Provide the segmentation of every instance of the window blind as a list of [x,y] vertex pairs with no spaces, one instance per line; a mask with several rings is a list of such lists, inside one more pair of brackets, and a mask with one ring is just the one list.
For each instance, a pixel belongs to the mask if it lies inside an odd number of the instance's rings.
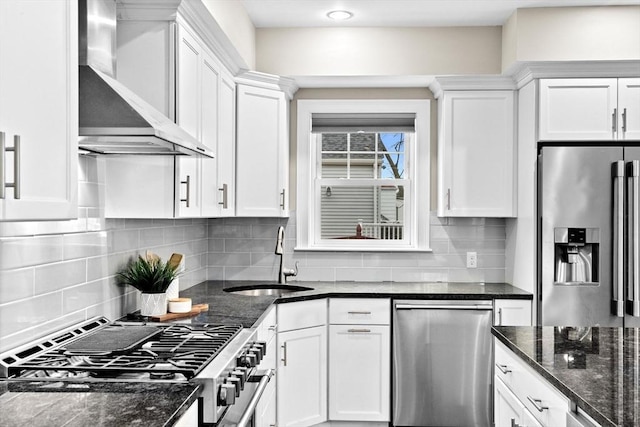
[[313,113],[311,129],[312,133],[345,132],[415,132],[415,121],[416,117],[415,113],[344,113],[340,114],[336,113]]

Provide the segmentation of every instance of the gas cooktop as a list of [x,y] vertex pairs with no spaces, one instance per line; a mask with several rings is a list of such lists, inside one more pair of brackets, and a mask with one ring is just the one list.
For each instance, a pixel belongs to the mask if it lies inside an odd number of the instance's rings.
[[13,379],[62,380],[112,380],[119,381],[136,380],[188,380],[194,377],[221,352],[229,342],[243,329],[242,325],[142,323],[136,322],[111,322],[103,316],[75,326],[34,344],[27,345],[2,356],[0,360],[0,378]]

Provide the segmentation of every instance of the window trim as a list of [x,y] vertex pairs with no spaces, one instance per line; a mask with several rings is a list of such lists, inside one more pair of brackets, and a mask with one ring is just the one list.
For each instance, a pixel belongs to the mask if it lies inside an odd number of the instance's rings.
[[[407,251],[429,251],[430,155],[430,100],[379,99],[373,100],[305,100],[297,100],[297,165],[296,250],[321,251],[358,251],[362,252],[373,251],[380,252]],[[414,113],[417,117],[410,162],[406,167],[409,171],[413,197],[408,215],[411,223],[411,231],[408,242],[400,245],[392,241],[351,240],[333,241],[316,241],[315,234],[320,222],[316,221],[315,180],[313,173],[316,167],[311,167],[316,155],[312,152],[311,130],[312,118],[313,113]]]

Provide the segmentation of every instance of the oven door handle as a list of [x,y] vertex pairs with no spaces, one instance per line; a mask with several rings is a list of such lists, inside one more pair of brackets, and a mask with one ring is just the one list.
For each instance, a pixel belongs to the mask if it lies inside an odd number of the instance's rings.
[[[248,405],[242,415],[240,419],[236,425],[236,427],[247,427],[249,424],[255,411],[256,407],[270,380],[274,373],[273,369],[267,369],[263,375],[259,375],[262,377],[259,382],[257,387]],[[253,379],[257,376],[252,376]]]

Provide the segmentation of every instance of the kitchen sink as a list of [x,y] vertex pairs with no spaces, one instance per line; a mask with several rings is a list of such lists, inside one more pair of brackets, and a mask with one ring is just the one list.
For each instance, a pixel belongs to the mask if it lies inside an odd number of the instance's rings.
[[230,293],[241,295],[254,296],[278,296],[294,292],[313,290],[313,288],[303,286],[272,283],[265,283],[263,284],[242,285],[225,288],[224,291]]

